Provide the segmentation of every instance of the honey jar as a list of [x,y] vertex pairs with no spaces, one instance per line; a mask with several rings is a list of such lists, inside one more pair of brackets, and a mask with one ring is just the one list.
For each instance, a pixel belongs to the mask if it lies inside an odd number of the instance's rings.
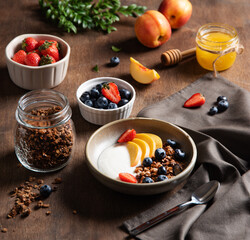
[[216,23],[210,23],[202,26],[198,31],[196,37],[196,56],[197,60],[201,67],[208,70],[213,70],[214,72],[218,71],[222,71],[228,69],[235,63],[236,55],[241,53],[243,49],[243,46],[239,44],[239,40],[237,32],[235,28],[226,24]]

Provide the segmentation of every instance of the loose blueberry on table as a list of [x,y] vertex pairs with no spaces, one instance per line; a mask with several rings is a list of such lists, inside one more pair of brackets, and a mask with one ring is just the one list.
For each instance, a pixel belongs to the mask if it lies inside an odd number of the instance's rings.
[[120,62],[120,59],[117,57],[112,57],[110,60],[110,64],[109,65],[113,67],[117,66]]
[[218,114],[218,108],[216,106],[212,106],[209,111],[208,114],[211,115],[211,116],[216,114],[217,112]]
[[86,105],[90,107],[101,109],[115,109],[123,106],[128,103],[131,99],[131,93],[129,90],[125,89],[118,89],[118,87],[115,83],[111,82],[102,82],[104,83],[100,83],[95,86],[89,91],[85,91],[80,97],[80,101],[84,103]]
[[229,105],[228,101],[226,100],[222,100],[218,102],[218,106],[217,109],[218,107],[218,112],[223,112],[228,109]]
[[40,189],[40,195],[45,198],[46,198],[51,194],[52,190],[52,188],[48,185],[43,185]]

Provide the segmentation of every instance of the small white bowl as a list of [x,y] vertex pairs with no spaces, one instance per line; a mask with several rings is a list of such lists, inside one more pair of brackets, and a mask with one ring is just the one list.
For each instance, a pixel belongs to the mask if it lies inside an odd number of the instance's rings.
[[[97,78],[91,79],[81,84],[77,90],[76,95],[76,96],[81,114],[85,120],[86,120],[91,123],[98,125],[103,125],[112,121],[120,119],[124,119],[129,117],[132,111],[133,105],[135,100],[136,94],[135,90],[132,85],[125,81],[117,78],[111,77],[101,77]],[[123,88],[129,90],[131,93],[131,98],[129,102],[123,106],[120,107],[115,109],[99,109],[87,106],[80,99],[81,95],[86,91],[89,91],[98,84],[105,82],[113,82],[118,86],[118,90]]]
[[[7,46],[5,50],[6,61],[10,77],[13,82],[18,86],[24,89],[31,90],[45,88],[53,88],[60,84],[64,79],[67,72],[70,54],[70,46],[62,39],[56,36],[45,34],[24,34],[18,36],[11,41]],[[32,37],[38,41],[41,40],[56,40],[60,44],[61,52],[62,59],[55,63],[47,65],[34,67],[20,64],[12,60],[12,58],[17,51],[21,49],[22,41],[28,37]]]
[[[164,121],[148,118],[138,118],[132,118],[114,121],[101,127],[95,131],[89,139],[86,145],[86,161],[89,168],[95,178],[108,187],[116,191],[128,194],[137,195],[151,195],[169,191],[173,189],[189,177],[195,165],[197,156],[197,151],[195,143],[188,133],[175,125]],[[98,168],[98,160],[101,153],[107,148],[115,144],[122,133],[128,129],[134,129],[139,133],[152,133],[158,135],[164,143],[167,139],[172,139],[176,141],[180,144],[181,148],[186,154],[187,167],[180,173],[174,177],[161,182],[147,183],[129,183],[114,179],[103,174]]]

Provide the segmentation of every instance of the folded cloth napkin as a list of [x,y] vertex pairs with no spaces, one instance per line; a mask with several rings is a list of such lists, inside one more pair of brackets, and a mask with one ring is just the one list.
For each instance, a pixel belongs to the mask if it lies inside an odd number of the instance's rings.
[[[220,76],[214,79],[212,73],[209,73],[182,90],[167,98],[160,102],[147,107],[140,112],[138,116],[155,118],[167,121],[178,125],[188,132],[194,140],[196,144],[198,152],[197,163],[192,175],[182,189],[169,198],[166,196],[161,203],[135,217],[124,222],[124,225],[128,232],[137,226],[165,211],[181,203],[189,200],[193,191],[204,183],[213,180],[218,180],[221,184],[219,189],[216,194],[214,199],[205,205],[197,205],[190,208],[185,211],[166,220],[138,235],[137,238],[144,240],[165,240],[172,239],[177,240],[181,239],[218,240],[239,240],[250,239],[250,133],[250,93]],[[208,115],[209,108],[215,104],[217,97],[222,95],[227,97],[229,102],[229,107],[225,112],[219,113],[213,116]],[[202,107],[191,109],[183,107],[184,102],[193,94],[198,92],[202,93],[206,98],[206,102]]]

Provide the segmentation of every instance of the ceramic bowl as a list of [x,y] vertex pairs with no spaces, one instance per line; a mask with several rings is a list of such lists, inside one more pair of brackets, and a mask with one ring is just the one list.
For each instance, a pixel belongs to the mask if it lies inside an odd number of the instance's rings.
[[[103,125],[112,121],[114,121],[120,119],[125,119],[129,117],[132,111],[134,102],[135,101],[136,93],[132,85],[131,85],[127,82],[121,79],[110,77],[98,77],[100,78],[96,78],[88,80],[80,85],[78,89],[77,88],[76,96],[81,114],[84,119],[91,123],[98,125]],[[86,91],[89,91],[98,84],[105,82],[113,82],[117,85],[119,89],[123,88],[129,90],[131,93],[131,98],[129,102],[123,106],[120,107],[115,109],[99,109],[92,107],[90,107],[83,103],[80,99],[81,95]]]
[[[94,177],[103,184],[112,189],[126,194],[139,195],[153,195],[171,190],[186,179],[187,179],[194,167],[196,162],[197,152],[196,146],[190,135],[180,128],[170,123],[159,120],[147,118],[130,118],[128,119],[118,120],[103,126],[94,132],[86,144],[86,156],[87,164]],[[163,142],[170,138],[175,140],[180,144],[181,148],[187,154],[185,161],[189,162],[186,168],[180,173],[174,177],[161,182],[147,183],[129,183],[114,179],[107,176],[98,170],[98,159],[103,150],[116,143],[120,135],[126,130],[134,128],[139,134],[141,132],[154,133],[161,137]]]
[[[56,36],[45,34],[24,34],[18,36],[11,41],[7,46],[5,50],[6,61],[10,77],[13,82],[18,86],[24,89],[31,90],[45,88],[53,88],[60,84],[64,79],[67,72],[70,54],[70,46],[62,39]],[[62,59],[55,63],[47,65],[34,67],[20,64],[12,60],[12,58],[17,51],[21,49],[22,41],[28,37],[32,37],[38,41],[41,40],[55,40],[59,43],[60,47],[60,51]]]

